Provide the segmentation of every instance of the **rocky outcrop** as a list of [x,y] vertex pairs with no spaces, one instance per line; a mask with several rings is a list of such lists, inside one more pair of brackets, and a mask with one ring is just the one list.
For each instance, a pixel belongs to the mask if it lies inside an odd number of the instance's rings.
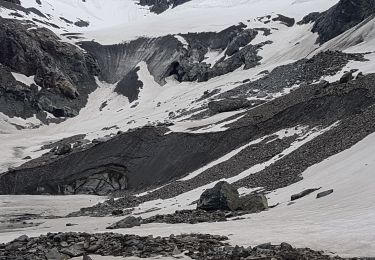
[[31,108],[29,113],[23,113],[18,108],[12,113],[4,108],[0,111],[12,116],[27,117],[31,113],[35,113],[41,111],[45,111],[61,117],[74,116],[86,103],[88,94],[96,88],[94,76],[99,72],[97,63],[92,57],[75,46],[63,42],[50,30],[43,28],[33,29],[31,24],[23,24],[19,21],[0,18],[0,60],[3,70],[14,71],[29,76],[34,76],[36,85],[17,87],[15,85],[21,86],[14,79],[8,76],[6,82],[2,80],[0,87],[4,94],[8,106],[12,105],[16,107],[26,106]]
[[313,27],[312,32],[320,34],[319,35],[318,43],[322,44],[330,40],[363,21],[370,16],[375,14],[375,2],[372,0],[342,0],[334,6],[328,10],[324,12],[319,14],[313,13],[303,19],[305,23],[313,21],[315,22]]
[[181,5],[187,2],[192,1],[190,0],[139,0],[139,4],[143,6],[148,6],[150,7],[150,11],[155,13],[158,14],[162,13],[170,8],[170,7],[173,8],[179,5]]
[[130,103],[138,99],[138,97],[140,90],[143,86],[143,82],[138,79],[138,75],[137,73],[140,69],[141,68],[137,67],[136,68],[130,71],[117,85],[115,89],[116,92],[128,97]]

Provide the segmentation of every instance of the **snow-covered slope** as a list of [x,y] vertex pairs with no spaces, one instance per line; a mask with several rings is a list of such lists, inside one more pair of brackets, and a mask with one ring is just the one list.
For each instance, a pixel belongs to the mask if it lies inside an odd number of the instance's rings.
[[[51,29],[60,33],[82,33],[84,38],[106,44],[119,43],[123,41],[129,41],[141,36],[153,37],[161,35],[194,32],[219,31],[236,23],[250,21],[254,27],[261,25],[256,18],[274,14],[281,14],[292,17],[298,21],[311,12],[321,12],[336,4],[339,0],[310,0],[306,1],[298,0],[211,0],[207,1],[193,0],[163,13],[158,15],[150,12],[147,7],[140,6],[135,0],[110,0],[105,2],[98,0],[44,0],[39,4],[34,0],[22,0],[22,6],[26,8],[35,8],[43,13],[46,17],[41,17],[34,13],[26,14],[21,11],[17,11],[25,18],[33,18],[56,25],[61,28],[46,25]],[[65,20],[75,23],[80,20],[89,22],[89,26],[81,27],[69,23]],[[1,9],[2,17],[15,17],[10,15],[14,10]],[[46,24],[37,23],[42,26]]]
[[[12,109],[14,103],[0,96],[0,158],[0,186],[8,190],[0,193],[55,194],[81,193],[80,186],[92,188],[98,175],[108,177],[114,167],[122,166],[130,192],[123,198],[125,206],[108,207],[104,210],[125,209],[145,218],[158,214],[169,214],[182,209],[194,209],[201,193],[221,180],[231,183],[243,194],[259,191],[266,192],[270,205],[278,205],[266,211],[223,223],[183,224],[149,224],[129,229],[119,229],[119,233],[168,236],[172,233],[203,232],[228,235],[233,245],[254,245],[266,242],[280,243],[285,241],[299,247],[306,247],[351,257],[375,255],[374,236],[375,202],[372,195],[375,133],[375,88],[375,20],[372,16],[323,44],[318,44],[322,31],[312,32],[317,18],[325,15],[324,11],[335,6],[340,0],[192,0],[157,14],[133,0],[21,0],[21,7],[0,3],[0,17],[35,23],[24,31],[32,31],[36,28],[49,28],[61,38],[58,42],[68,42],[102,69],[92,79],[78,115],[67,118],[57,117],[43,108],[39,98],[46,92],[52,107],[55,101],[53,90],[38,84],[36,73],[27,74],[28,68],[17,68],[17,63],[0,50],[0,92],[10,81],[12,88],[6,93],[19,104],[33,104],[37,109],[27,118],[10,116],[3,107]],[[68,197],[7,195],[0,198],[0,242],[7,242],[23,234],[35,236],[49,232],[62,231],[104,232],[106,227],[120,219],[112,216],[45,219],[36,221],[39,225],[4,231],[3,223],[20,214],[62,215],[101,202],[107,198],[96,196]],[[290,196],[309,188],[334,189],[333,194],[316,200],[316,192],[290,204]],[[47,40],[52,36],[48,34],[46,39],[33,54],[40,60],[38,51],[46,47],[51,53],[60,50]],[[74,147],[65,153],[56,152],[63,144]],[[24,89],[32,89],[36,100],[23,95]],[[63,210],[62,205],[78,198],[82,200]],[[65,99],[64,107],[76,102],[74,97]],[[65,73],[73,80],[76,75],[74,69]],[[129,88],[130,95],[123,94],[121,88]],[[311,17],[302,19],[312,12],[322,12]],[[0,33],[0,43],[8,36]],[[73,58],[71,64],[82,65]],[[12,66],[4,66],[9,59]],[[112,183],[113,190],[121,193]],[[78,224],[67,227],[66,223]]]

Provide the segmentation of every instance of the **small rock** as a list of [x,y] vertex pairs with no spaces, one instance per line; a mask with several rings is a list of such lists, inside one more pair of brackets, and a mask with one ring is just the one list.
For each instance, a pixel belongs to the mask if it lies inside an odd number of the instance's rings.
[[55,155],[63,155],[71,152],[72,150],[72,148],[70,144],[61,144],[63,145],[59,145],[54,152]]
[[64,248],[60,250],[60,254],[61,253],[65,254],[71,257],[75,257],[83,255],[84,251],[82,249],[79,245],[74,245],[68,248]]
[[317,199],[320,198],[330,195],[332,193],[333,193],[334,190],[332,189],[318,193],[316,197]]
[[124,213],[123,210],[117,209],[116,209],[112,211],[112,215],[113,215],[115,216],[120,215]]
[[30,238],[26,235],[23,235],[15,239],[15,241],[23,242],[27,242],[29,239]]
[[173,255],[177,255],[181,254],[181,251],[177,248],[179,247],[175,246],[173,251],[172,254]]
[[319,188],[314,188],[312,189],[307,189],[297,194],[292,195],[291,197],[291,201],[293,201],[303,197],[313,192],[316,192],[314,191],[321,189]]
[[47,258],[45,259],[52,260],[60,260],[64,259],[64,256],[59,252],[57,248],[53,248],[47,252],[45,256]]

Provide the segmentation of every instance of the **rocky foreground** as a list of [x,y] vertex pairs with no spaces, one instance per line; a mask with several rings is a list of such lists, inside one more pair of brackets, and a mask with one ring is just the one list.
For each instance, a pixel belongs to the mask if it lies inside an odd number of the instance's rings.
[[68,259],[72,257],[84,256],[88,254],[107,256],[125,256],[123,257],[135,256],[143,258],[149,258],[155,256],[175,256],[184,254],[194,259],[215,259],[219,260],[232,259],[264,259],[288,259],[292,260],[303,259],[343,259],[337,256],[331,257],[323,254],[322,252],[314,251],[308,248],[294,248],[285,242],[279,245],[273,245],[269,243],[253,247],[232,246],[227,243],[228,238],[224,236],[220,236],[203,234],[196,234],[172,235],[168,237],[154,237],[152,236],[142,237],[134,235],[124,235],[112,233],[95,234],[81,233],[47,233],[49,234],[34,238],[22,236],[7,244],[0,244],[0,260],[15,260],[28,259],[43,260],[47,259],[52,260]]

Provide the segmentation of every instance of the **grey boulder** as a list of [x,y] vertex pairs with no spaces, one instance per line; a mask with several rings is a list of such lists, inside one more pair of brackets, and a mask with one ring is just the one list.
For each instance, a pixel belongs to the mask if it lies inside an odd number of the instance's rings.
[[240,197],[240,205],[239,207],[241,210],[253,212],[259,212],[268,209],[268,203],[267,199],[263,194],[259,193],[254,193]]
[[232,186],[228,183],[224,181],[220,181],[212,188],[207,190],[202,193],[199,200],[197,204],[197,209],[209,211],[220,210],[235,210],[239,207],[240,203],[239,194],[237,190]]

